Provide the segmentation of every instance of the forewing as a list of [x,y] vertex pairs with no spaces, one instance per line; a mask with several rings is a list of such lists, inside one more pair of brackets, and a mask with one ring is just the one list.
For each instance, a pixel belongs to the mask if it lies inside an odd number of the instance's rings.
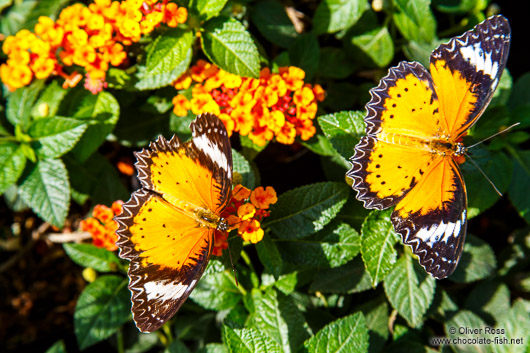
[[461,255],[466,234],[467,218],[467,199],[465,185],[459,168],[451,157],[438,159],[432,167],[417,184],[396,206],[392,216],[392,221],[396,230],[402,237],[403,243],[411,246],[413,251],[418,257],[421,265],[436,278],[441,279],[450,275],[456,267]]
[[366,208],[384,209],[393,206],[410,191],[437,157],[426,151],[420,140],[430,139],[440,132],[438,105],[437,97],[433,89],[430,74],[418,63],[401,62],[397,67],[391,68],[388,75],[382,79],[378,86],[370,91],[372,98],[367,105],[366,128],[366,136],[362,138],[355,148],[355,155],[351,158],[352,168],[347,174],[353,180],[353,188],[358,191],[357,198],[365,203]]
[[440,45],[432,54],[430,60],[430,70],[440,104],[440,112],[447,130],[455,140],[459,137],[476,122],[488,105],[497,86],[506,64],[510,45],[511,31],[507,19],[500,15],[491,17],[479,24],[473,29],[458,37],[452,38],[448,43]]
[[129,288],[132,293],[132,310],[135,323],[142,332],[151,332],[157,329],[174,315],[187,298],[201,276],[208,262],[213,244],[213,230],[199,225],[197,221],[183,214],[157,194],[147,190],[141,189],[134,193],[129,201],[124,204],[122,214],[115,219],[119,224],[117,245],[120,249],[120,257],[131,261],[129,268]]
[[212,193],[210,202],[212,205],[211,211],[217,212],[223,209],[229,201],[232,182],[232,157],[230,141],[225,127],[221,120],[213,114],[206,113],[199,116],[190,125],[193,137],[186,149],[195,151],[200,164],[207,166],[212,173],[211,186],[211,190],[216,190],[216,193]]
[[171,195],[164,198],[171,200],[177,199],[185,201],[192,205],[206,208],[218,214],[224,207],[228,201],[230,195],[232,175],[232,160],[230,142],[223,124],[214,114],[201,114],[190,125],[194,138],[188,143],[182,143],[176,135],[168,141],[160,135],[157,141],[150,144],[150,148],[135,154],[138,160],[136,164],[139,179],[143,187],[163,195]]

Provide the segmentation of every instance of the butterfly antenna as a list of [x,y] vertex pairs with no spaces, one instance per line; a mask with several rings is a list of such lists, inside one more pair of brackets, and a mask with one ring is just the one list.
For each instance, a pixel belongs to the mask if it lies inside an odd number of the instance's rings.
[[466,153],[466,156],[485,178],[491,185],[498,195],[501,197],[503,196],[502,194],[495,185],[492,181],[480,167],[470,156],[470,155]]
[[472,148],[490,139],[507,131],[520,124],[520,122],[518,122],[514,124],[492,135],[470,146],[466,147],[468,149]]
[[238,285],[237,274],[236,272],[235,265],[234,265],[232,257],[229,243],[227,241],[228,246],[227,250],[228,250],[230,260],[233,272],[236,285],[237,287]]

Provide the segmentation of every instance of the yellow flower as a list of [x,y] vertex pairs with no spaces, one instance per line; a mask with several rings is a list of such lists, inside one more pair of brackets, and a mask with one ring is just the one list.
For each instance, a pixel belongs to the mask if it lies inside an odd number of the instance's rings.
[[42,57],[38,57],[30,66],[34,74],[37,79],[43,79],[49,77],[52,73],[55,67],[55,65],[56,61],[50,58]]
[[245,203],[239,207],[237,213],[239,218],[243,221],[245,221],[251,219],[256,213],[256,209],[253,204],[249,203]]
[[186,97],[180,94],[179,94],[173,98],[172,102],[174,105],[173,113],[178,116],[182,116],[183,117],[188,115],[188,111],[190,108],[190,103]]
[[262,240],[264,235],[264,232],[258,220],[253,219],[243,221],[239,227],[239,231],[238,232],[244,241],[248,241],[255,244]]

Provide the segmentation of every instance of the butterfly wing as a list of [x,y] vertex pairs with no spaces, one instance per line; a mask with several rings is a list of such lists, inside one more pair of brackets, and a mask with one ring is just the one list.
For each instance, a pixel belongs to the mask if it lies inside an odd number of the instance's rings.
[[403,243],[411,246],[413,253],[417,255],[422,266],[436,278],[441,279],[450,275],[455,269],[460,259],[466,234],[467,220],[467,196],[464,182],[459,168],[453,159],[449,157],[436,159],[418,182],[396,206],[392,214],[391,219],[395,229],[402,237]]
[[[372,98],[367,105],[366,128],[366,134],[355,147],[355,155],[351,158],[352,168],[347,174],[353,181],[353,187],[358,193],[357,198],[364,202],[365,208],[385,209],[395,205],[415,186],[431,163],[434,156],[423,148],[418,139],[428,139],[438,132],[439,110],[438,102],[429,74],[421,64],[402,62],[396,67],[391,68],[388,75],[381,80],[380,85],[370,91]],[[403,136],[410,136],[407,141]]]
[[396,230],[402,237],[404,243],[409,245],[427,271],[437,278],[442,278],[452,273],[459,259],[465,235],[466,223],[466,200],[465,187],[458,168],[450,155],[444,156],[432,152],[424,143],[444,133],[438,99],[429,73],[418,63],[403,62],[390,70],[389,75],[382,79],[380,85],[371,91],[372,99],[367,105],[366,130],[367,135],[361,139],[352,158],[352,169],[346,174],[354,179],[353,188],[358,191],[357,198],[364,202],[366,208],[384,209],[395,205],[391,220]]
[[230,144],[224,125],[215,115],[202,114],[190,125],[193,135],[191,142],[183,143],[175,136],[169,141],[161,137],[147,149],[136,154],[138,160],[136,167],[143,188],[135,192],[123,208],[123,213],[116,218],[119,226],[117,233],[119,237],[117,244],[120,249],[120,257],[130,260],[129,274],[133,317],[138,328],[144,332],[152,332],[173,316],[190,294],[206,267],[213,247],[213,228],[205,226],[198,217],[197,209],[206,210],[211,222],[219,222],[219,215],[229,200],[232,174],[232,161]]
[[129,201],[124,204],[122,214],[116,218],[119,225],[117,245],[120,249],[120,256],[131,261],[128,272],[130,280],[129,287],[132,294],[132,312],[135,323],[141,332],[153,332],[174,315],[188,297],[205,269],[213,246],[213,229],[198,226],[197,221],[186,215],[180,213],[162,197],[145,189],[134,192]]
[[452,38],[448,43],[440,45],[432,54],[430,60],[430,70],[440,104],[441,117],[445,117],[441,123],[445,130],[456,138],[462,136],[479,118],[491,100],[506,64],[510,45],[511,30],[508,21],[501,15],[488,18],[473,29],[458,37]]

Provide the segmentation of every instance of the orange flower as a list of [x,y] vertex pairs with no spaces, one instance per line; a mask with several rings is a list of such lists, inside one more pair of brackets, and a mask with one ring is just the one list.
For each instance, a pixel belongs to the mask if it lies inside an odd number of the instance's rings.
[[239,228],[240,235],[244,241],[249,241],[254,244],[262,240],[264,235],[264,231],[261,227],[260,223],[254,219],[243,221]]
[[182,116],[183,117],[188,115],[188,111],[191,107],[190,103],[187,98],[183,95],[179,94],[173,98],[172,102],[174,105],[173,113],[178,116]]
[[238,207],[238,209],[237,213],[239,218],[243,221],[245,221],[253,217],[256,213],[256,209],[253,204],[250,203],[246,203]]
[[212,254],[216,256],[222,256],[222,251],[228,248],[228,235],[226,232],[216,231],[214,233],[214,249],[212,250]]
[[134,169],[133,164],[130,158],[124,157],[122,157],[117,163],[117,167],[119,171],[123,174],[128,176],[132,176],[134,173]]
[[122,207],[124,202],[121,200],[117,200],[116,202],[115,200],[111,206],[111,209],[116,216],[121,214],[122,210]]
[[[323,99],[325,94],[321,86],[313,86],[304,83],[305,71],[295,67],[285,67],[279,69],[279,74],[273,73],[267,67],[261,70],[259,79],[245,78],[228,73],[203,60],[199,60],[196,65],[192,66],[187,73],[180,77],[174,85],[178,89],[188,89],[192,84],[190,106],[193,113],[198,114],[205,112],[210,112],[219,115],[226,127],[229,135],[236,131],[243,136],[248,136],[255,145],[263,146],[276,137],[276,141],[285,144],[292,144],[299,135],[304,141],[310,138],[317,132],[312,122],[317,112],[317,101]],[[185,113],[178,106],[182,100],[174,98],[175,112]]]
[[179,23],[185,23],[187,19],[187,12],[186,8],[181,7],[179,8],[176,3],[171,2],[166,5],[165,8],[163,21],[170,27],[177,27]]
[[116,244],[117,236],[115,232],[118,228],[118,223],[112,218],[116,215],[120,214],[122,209],[123,201],[119,200],[113,203],[111,208],[103,205],[96,205],[93,210],[92,217],[81,221],[80,226],[81,230],[88,232],[92,235],[93,243],[96,246],[105,248],[110,251],[115,251],[117,248]]
[[237,184],[233,189],[232,193],[232,197],[234,200],[241,201],[248,199],[251,194],[251,190],[247,188],[240,184]]
[[251,195],[250,200],[254,206],[261,209],[265,209],[269,208],[271,204],[277,203],[277,196],[275,190],[269,186],[265,189],[261,186],[253,190]]
[[187,73],[185,73],[179,77],[173,84],[174,88],[178,90],[184,90],[189,88],[192,82],[192,80],[189,74]]
[[108,207],[103,205],[96,205],[93,210],[92,215],[92,216],[100,221],[104,224],[110,221],[111,221],[114,216],[114,213],[111,208]]
[[55,67],[55,60],[54,60],[50,58],[40,57],[33,61],[33,62],[30,67],[34,73],[36,78],[39,79],[43,79],[49,77],[53,71]]

